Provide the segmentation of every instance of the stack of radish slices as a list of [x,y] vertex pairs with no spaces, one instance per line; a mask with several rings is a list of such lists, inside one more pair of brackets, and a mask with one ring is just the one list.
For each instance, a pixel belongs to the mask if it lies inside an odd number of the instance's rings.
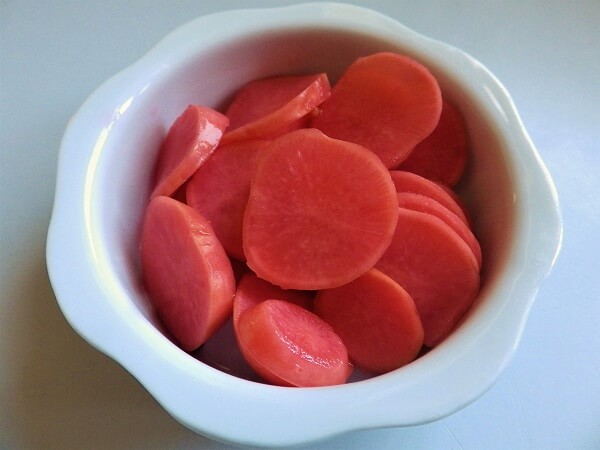
[[325,74],[274,77],[251,82],[241,88],[224,114],[203,106],[190,105],[172,125],[161,146],[156,165],[154,187],[144,217],[141,238],[141,260],[144,282],[152,305],[175,342],[185,351],[193,351],[207,342],[231,318],[238,348],[251,368],[266,382],[284,386],[321,386],[346,383],[354,367],[373,374],[387,373],[413,361],[423,350],[437,345],[451,332],[478,294],[482,256],[479,244],[471,229],[467,212],[452,188],[459,180],[467,162],[467,135],[460,112],[443,98],[438,83],[428,69],[407,56],[385,52],[363,57],[354,62],[332,88]]

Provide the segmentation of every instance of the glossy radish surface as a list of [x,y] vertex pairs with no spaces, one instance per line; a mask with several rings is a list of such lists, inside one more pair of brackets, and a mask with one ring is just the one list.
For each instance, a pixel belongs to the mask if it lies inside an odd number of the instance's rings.
[[229,119],[219,112],[207,107],[196,105],[190,105],[175,121],[171,126],[160,148],[155,168],[154,179],[155,186],[151,194],[151,198],[158,196],[172,196],[185,182],[209,157],[219,143],[223,134],[229,123]]
[[345,383],[351,371],[345,346],[329,325],[314,314],[299,306],[289,302],[278,300],[266,300],[249,309],[240,315],[238,323],[238,341],[242,352],[253,369],[268,381],[278,385],[302,387],[326,386]]

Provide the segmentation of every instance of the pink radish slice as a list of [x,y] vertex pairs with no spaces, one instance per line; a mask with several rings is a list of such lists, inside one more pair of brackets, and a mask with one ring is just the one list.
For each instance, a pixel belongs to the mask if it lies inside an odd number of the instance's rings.
[[442,103],[441,93],[437,81],[427,68],[409,57],[389,52],[382,52],[358,59],[348,68],[332,89],[330,98],[320,106],[321,113],[315,116],[311,125],[331,137],[356,143],[369,149],[379,156],[387,168],[395,167],[408,157],[414,147],[431,133],[437,124],[441,113]]
[[175,121],[170,128],[160,148],[154,175],[155,187],[151,194],[151,198],[159,196],[172,196],[212,153],[218,144],[229,122],[227,117],[216,111],[206,107],[191,104]]
[[344,384],[351,372],[346,347],[330,326],[313,313],[295,304],[280,300],[267,300],[257,304],[240,315],[238,322],[238,341],[242,353],[251,367],[267,381],[271,383],[286,386],[308,387]]
[[307,293],[303,291],[291,290],[285,290],[273,285],[251,273],[248,273],[241,278],[237,287],[233,305],[233,318],[234,328],[237,328],[237,322],[240,315],[247,310],[261,302],[270,299],[275,299],[287,301],[298,305],[306,309],[310,309],[312,302],[312,297]]
[[335,287],[350,282],[372,267],[388,246],[393,235],[398,213],[397,196],[388,171],[373,153],[358,145],[329,138],[318,130],[306,129],[291,132],[273,141],[259,160],[252,180],[250,197],[245,211],[243,227],[243,244],[248,266],[260,277],[285,289],[314,290]]
[[372,269],[352,282],[341,287],[319,291],[314,304],[314,312],[329,324],[340,337],[346,346],[351,360],[358,368],[375,373],[385,373],[402,367],[415,359],[423,344],[424,331],[414,302],[408,293],[392,279],[378,270]]
[[438,124],[431,134],[416,146],[407,159],[401,163],[398,169],[415,173],[429,179],[452,186],[458,183],[466,166],[467,158],[467,131],[460,111],[453,105],[447,101],[443,101],[442,111]]
[[326,73],[311,75],[273,77],[255,81],[249,83],[239,91],[225,113],[231,122],[231,127],[223,138],[223,143],[252,139],[266,139],[271,140],[283,134],[306,126],[309,114],[329,96],[331,89]]
[[233,273],[229,259],[207,220],[189,206],[168,197],[160,196],[152,199],[146,210],[143,222],[141,237],[141,262],[143,277],[150,301],[164,325],[184,350],[191,351],[203,344],[231,316],[235,284]]
[[441,204],[459,217],[465,224],[469,226],[469,220],[462,206],[442,187],[438,184],[419,175],[410,172],[397,170],[391,170],[390,174],[397,192],[410,192],[427,196]]
[[186,197],[187,203],[206,217],[211,224],[223,246],[230,256],[243,261],[245,260],[242,243],[242,229],[243,217],[250,190],[250,181],[257,158],[270,142],[262,140],[252,140],[220,145],[206,162],[196,171],[187,184]]
[[448,225],[462,238],[472,251],[478,263],[478,267],[481,267],[482,259],[482,254],[480,245],[476,237],[465,223],[457,216],[439,203],[432,199],[423,195],[409,192],[398,193],[398,199],[400,207],[431,214],[442,220]]
[[430,347],[437,345],[452,331],[476,297],[479,287],[479,268],[473,253],[466,243],[442,220],[430,214],[400,208],[400,212],[395,234],[391,244],[375,267],[391,277],[411,295],[417,307],[425,332],[424,344]]

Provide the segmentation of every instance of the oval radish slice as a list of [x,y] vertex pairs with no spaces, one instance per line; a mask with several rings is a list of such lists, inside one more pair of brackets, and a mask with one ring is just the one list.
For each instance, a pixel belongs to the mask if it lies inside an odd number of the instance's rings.
[[250,82],[238,92],[225,113],[231,122],[231,127],[223,138],[223,143],[252,139],[273,139],[287,132],[307,126],[308,115],[330,95],[330,86],[326,73],[311,75],[274,77]]
[[467,160],[467,132],[462,115],[456,107],[444,100],[439,121],[432,133],[416,146],[407,159],[400,164],[398,169],[415,173],[424,177],[453,187],[460,179],[465,168]]
[[400,207],[431,214],[442,220],[448,225],[462,238],[472,251],[477,261],[479,269],[481,267],[482,259],[482,254],[480,245],[477,239],[465,223],[457,216],[438,202],[426,196],[409,192],[398,193],[398,199]]
[[262,302],[244,312],[238,319],[238,341],[242,353],[251,367],[268,382],[278,385],[304,387],[324,386],[341,384],[346,381],[351,372],[346,347],[328,324],[309,311],[297,305],[284,301],[271,299]]
[[265,300],[272,299],[284,300],[298,305],[306,309],[310,308],[312,304],[312,297],[306,292],[294,290],[284,290],[260,278],[253,274],[249,273],[242,277],[238,284],[235,295],[233,305],[233,320],[234,328],[237,334],[237,322],[240,315],[250,308]]
[[341,287],[319,291],[314,302],[314,312],[329,324],[340,337],[346,346],[351,361],[361,369],[375,373],[385,373],[404,366],[415,359],[423,344],[424,331],[414,302],[408,293],[392,279],[378,270],[372,269],[352,282]]
[[228,118],[222,114],[210,108],[191,104],[175,121],[170,128],[160,148],[154,173],[155,187],[151,194],[151,198],[159,196],[170,196],[183,184],[212,153],[219,142],[229,122]]
[[434,129],[438,122],[442,106],[441,92],[436,80],[426,67],[409,57],[389,52],[383,52],[360,58],[349,67],[332,89],[330,98],[321,105],[321,113],[313,118],[311,125],[333,138],[345,140],[365,146],[378,155],[388,168],[395,167],[407,157],[416,145],[428,136]]
[[141,237],[141,263],[144,282],[151,302],[162,322],[184,350],[191,351],[203,344],[231,315],[235,284],[232,268],[227,256],[207,220],[189,206],[168,197],[160,196],[153,199],[147,207],[143,222]]
[[195,173],[187,184],[186,195],[187,203],[206,217],[211,224],[221,243],[229,255],[240,260],[245,261],[242,244],[242,229],[243,217],[250,190],[250,180],[254,170],[255,163],[262,150],[268,145],[270,141],[258,140],[252,140],[220,145],[211,156]]
[[469,220],[462,206],[442,187],[436,183],[421,176],[410,172],[397,170],[391,170],[390,174],[397,192],[411,192],[424,195],[436,201],[458,216],[468,227],[469,225]]
[[477,262],[472,252],[465,242],[442,220],[430,214],[400,208],[400,212],[395,234],[391,244],[375,267],[389,276],[404,288],[412,297],[419,313],[425,331],[424,344],[430,347],[437,345],[452,331],[474,300],[479,288],[479,272]]
[[388,171],[373,153],[358,145],[329,138],[315,128],[291,132],[273,141],[258,162],[251,186],[251,192],[244,216],[243,231],[243,244],[248,266],[260,277],[285,289],[315,290],[340,286],[353,280],[372,267],[388,246],[393,235],[398,213],[397,196]]

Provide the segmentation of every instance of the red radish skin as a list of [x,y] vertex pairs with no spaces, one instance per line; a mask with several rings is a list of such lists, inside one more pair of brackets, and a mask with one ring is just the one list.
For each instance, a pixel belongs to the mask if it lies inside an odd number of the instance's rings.
[[482,262],[482,253],[480,245],[476,237],[466,224],[455,214],[434,200],[424,195],[407,192],[398,193],[398,199],[400,207],[431,214],[442,220],[448,225],[462,238],[472,251],[480,269]]
[[430,214],[400,208],[400,212],[394,238],[385,253],[376,265],[377,269],[388,275],[404,288],[413,298],[421,319],[425,333],[424,344],[429,347],[434,347],[447,337],[463,316],[476,297],[479,287],[479,268],[473,253],[464,241],[442,220]]
[[285,290],[262,279],[251,273],[248,273],[242,277],[237,286],[233,304],[233,320],[234,328],[236,328],[239,317],[242,313],[261,302],[270,299],[275,299],[287,301],[298,305],[306,309],[310,309],[312,305],[312,296],[305,291],[289,290]]
[[187,203],[206,217],[211,224],[224,248],[231,257],[245,261],[242,243],[242,227],[244,211],[249,197],[251,177],[253,173],[256,160],[270,142],[262,140],[252,140],[220,145],[211,156],[195,173],[187,183],[186,197]]
[[189,206],[168,197],[160,196],[151,200],[145,212],[141,235],[141,265],[144,282],[150,301],[164,325],[183,349],[187,351],[192,351],[201,345],[224,324],[231,315],[235,286],[234,276],[228,257],[207,220]]
[[436,201],[458,216],[468,227],[470,223],[469,218],[466,213],[461,204],[456,201],[454,196],[450,195],[447,190],[438,184],[419,175],[410,172],[397,170],[393,170],[389,172],[398,193],[403,192],[409,192],[424,195]]
[[297,305],[284,301],[271,299],[262,302],[244,312],[238,319],[238,341],[242,353],[251,367],[268,382],[282,386],[311,387],[335,385],[345,383],[351,372],[346,347],[330,326],[313,313]]
[[414,147],[433,131],[440,117],[442,106],[442,97],[437,81],[427,68],[413,59],[406,56],[388,52],[383,52],[360,58],[351,65],[333,87],[329,98],[320,107],[321,113],[315,116],[311,125],[333,138],[354,142],[372,150],[388,168],[395,167],[408,157]]
[[388,171],[373,153],[358,145],[329,138],[316,129],[304,129],[289,133],[273,141],[258,162],[252,181],[250,197],[245,211],[243,227],[243,244],[248,266],[260,277],[285,289],[314,290],[336,287],[348,283],[373,267],[388,246],[393,236],[398,214],[397,196]]
[[314,312],[332,327],[345,344],[351,361],[358,367],[366,371],[379,374],[386,373],[404,366],[416,358],[423,344],[424,330],[414,302],[408,293],[392,279],[378,270],[372,269],[349,284],[336,288],[319,291],[314,302]]
[[271,140],[281,135],[294,130],[306,127],[311,113],[330,95],[331,88],[326,74],[321,73],[313,75],[276,77],[253,81],[240,90],[225,113],[230,119],[232,125],[223,138],[223,143],[254,139],[262,139]]
[[439,121],[432,133],[416,146],[407,159],[400,164],[399,169],[415,173],[429,179],[451,186],[457,185],[464,171],[467,160],[467,148],[468,144],[466,127],[461,113],[455,106],[447,101],[443,101],[442,109]]
[[154,175],[155,185],[150,197],[165,196],[172,196],[185,182],[206,160],[212,153],[219,143],[222,136],[229,123],[229,119],[224,115],[210,108],[191,104],[175,121],[170,128],[160,148]]

